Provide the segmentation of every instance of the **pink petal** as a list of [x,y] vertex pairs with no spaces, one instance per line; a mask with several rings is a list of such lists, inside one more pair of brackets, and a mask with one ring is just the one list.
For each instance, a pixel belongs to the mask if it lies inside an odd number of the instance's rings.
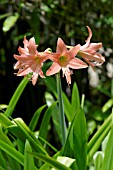
[[82,46],[80,47],[80,51],[83,51],[88,53],[93,54],[100,48],[102,47],[102,43],[90,43],[88,47],[86,48],[82,48]]
[[28,39],[27,41],[26,36],[24,36],[23,45],[24,43],[24,48],[27,49],[28,43]]
[[23,76],[28,74],[32,72],[34,72],[38,73],[40,68],[41,68],[41,65],[34,62],[31,66],[24,67],[22,70],[19,70],[18,75],[19,76]]
[[28,55],[23,55],[25,54],[18,56],[20,55],[15,55],[14,53],[14,57],[16,60],[23,61],[23,60],[26,61],[30,59],[34,59],[34,56]]
[[90,43],[89,49],[92,49],[93,51],[97,51],[98,49],[102,47],[102,43],[101,42],[99,43]]
[[82,49],[87,48],[89,46],[91,37],[92,37],[92,33],[91,29],[87,26],[86,26],[88,29],[89,35],[86,41],[86,44],[82,46]]
[[32,37],[29,41],[28,46],[29,52],[31,55],[35,55],[36,53],[37,45],[36,45],[34,37]]
[[62,55],[66,53],[67,51],[66,45],[65,44],[61,38],[58,38],[57,45],[56,53],[57,51],[57,53]]
[[97,53],[94,54],[96,55],[91,55],[93,54],[82,52],[84,53],[80,53],[80,56],[83,58],[91,61],[91,60],[102,63],[106,60],[105,59],[101,54]]
[[29,53],[28,49],[27,49],[20,47],[18,49],[20,55],[23,54],[29,54]]
[[71,85],[71,77],[72,71],[67,67],[63,68],[62,69],[63,73],[63,77],[65,75],[66,76],[66,80],[69,86],[70,83]]
[[41,78],[45,78],[45,77],[42,70],[40,68],[39,73],[39,74]]
[[51,67],[47,70],[46,75],[49,76],[57,73],[61,70],[61,66],[56,63],[53,63]]
[[68,54],[70,59],[75,57],[80,49],[80,45],[79,44],[69,50],[67,53]]
[[20,61],[19,61],[14,65],[14,69],[18,69],[20,64]]
[[33,72],[31,68],[29,67],[22,69],[18,71],[17,76],[24,76],[32,72]]
[[[50,59],[52,61],[57,62],[58,60],[59,54],[46,52],[45,51],[45,55],[44,58],[45,56],[44,61],[48,59]],[[42,57],[42,56],[41,55],[41,57]]]
[[68,66],[69,67],[73,69],[76,69],[85,68],[89,66],[84,62],[81,60],[77,58],[72,59],[69,63]]
[[32,80],[32,84],[35,85],[37,81],[38,77],[38,74],[37,73],[33,73]]

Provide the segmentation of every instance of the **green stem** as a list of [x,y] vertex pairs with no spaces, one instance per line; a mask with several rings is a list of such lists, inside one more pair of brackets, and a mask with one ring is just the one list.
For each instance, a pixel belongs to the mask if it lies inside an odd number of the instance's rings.
[[59,72],[56,76],[57,85],[58,99],[59,105],[60,119],[60,125],[62,137],[62,144],[63,146],[66,140],[66,125],[64,112],[64,108],[62,94],[62,90],[60,77],[60,73]]

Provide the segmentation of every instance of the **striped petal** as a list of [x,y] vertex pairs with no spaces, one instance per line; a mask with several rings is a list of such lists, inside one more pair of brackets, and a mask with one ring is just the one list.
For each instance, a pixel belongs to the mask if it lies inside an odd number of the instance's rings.
[[51,67],[47,70],[46,75],[49,76],[57,73],[61,70],[61,66],[56,63],[53,63]]

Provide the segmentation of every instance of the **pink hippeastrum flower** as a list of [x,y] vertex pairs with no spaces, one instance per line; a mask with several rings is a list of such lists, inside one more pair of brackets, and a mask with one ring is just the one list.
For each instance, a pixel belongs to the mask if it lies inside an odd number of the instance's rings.
[[44,78],[44,75],[41,68],[42,68],[43,62],[48,59],[48,53],[47,51],[49,50],[42,52],[38,52],[37,49],[37,45],[36,45],[34,37],[33,37],[28,41],[25,36],[24,38],[24,42],[23,40],[24,48],[20,47],[18,49],[20,55],[15,55],[14,53],[14,58],[18,60],[14,67],[14,69],[19,69],[18,74],[17,72],[17,76],[26,76],[30,73],[32,73],[32,78],[31,76],[32,84],[34,85],[36,84],[38,77],[39,76],[43,78]]
[[86,43],[82,46],[80,46],[80,51],[77,53],[91,66],[94,70],[94,66],[98,66],[104,63],[102,62],[105,62],[105,58],[99,53],[98,54],[97,50],[102,47],[102,43],[90,43],[91,37],[92,37],[92,33],[91,29],[87,26],[89,34],[88,39],[87,37]]
[[76,69],[85,68],[89,66],[81,60],[77,58],[75,58],[75,57],[80,49],[80,45],[78,45],[74,47],[69,50],[67,50],[67,48],[65,44],[61,38],[58,38],[57,44],[56,53],[53,54],[55,55],[50,55],[49,59],[53,61],[53,63],[49,69],[47,70],[46,75],[48,76],[58,73],[61,69],[63,73],[63,77],[65,74],[68,85],[69,84],[71,84],[71,78],[72,70],[70,70],[70,68],[72,69]]

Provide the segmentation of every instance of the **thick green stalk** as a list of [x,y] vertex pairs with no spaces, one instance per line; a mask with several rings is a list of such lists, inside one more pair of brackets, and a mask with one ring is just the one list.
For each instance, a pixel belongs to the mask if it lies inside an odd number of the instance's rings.
[[57,86],[58,98],[59,106],[60,120],[60,125],[62,137],[62,144],[63,146],[66,140],[66,125],[64,112],[64,108],[62,94],[62,90],[60,77],[60,73],[59,72],[56,76]]

